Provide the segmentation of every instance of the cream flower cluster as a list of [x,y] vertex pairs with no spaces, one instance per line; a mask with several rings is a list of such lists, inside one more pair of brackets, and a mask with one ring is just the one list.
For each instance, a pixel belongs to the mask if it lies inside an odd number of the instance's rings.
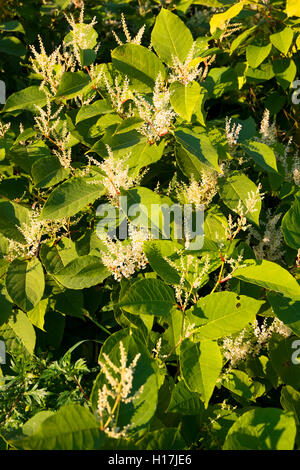
[[114,157],[113,153],[109,145],[106,145],[108,156],[104,161],[100,163],[92,157],[88,157],[89,165],[93,164],[102,170],[104,177],[102,181],[106,189],[106,196],[109,198],[110,202],[116,206],[118,205],[121,188],[127,190],[134,186],[139,184],[144,174],[143,172],[134,177],[129,175],[129,167],[125,165],[130,156],[130,154],[124,157],[118,159]]
[[239,135],[242,129],[242,125],[234,123],[235,124],[231,125],[232,122],[232,118],[230,118],[226,117],[225,122],[225,126],[226,138],[230,148],[234,147],[238,142]]
[[266,259],[274,262],[282,260],[283,254],[284,238],[281,229],[278,225],[282,214],[281,213],[273,215],[269,209],[266,214],[267,216],[266,221],[262,221],[261,224],[263,226],[264,230],[263,234],[260,234],[255,228],[251,227],[249,232],[248,241],[249,244],[251,236],[258,241],[258,244],[253,247],[254,252],[257,259]]
[[140,229],[129,223],[129,239],[125,241],[115,240],[112,239],[108,236],[102,236],[101,238],[107,249],[107,251],[102,251],[101,258],[102,256],[102,262],[113,275],[116,280],[119,281],[124,277],[129,278],[139,269],[145,269],[148,263],[147,258],[143,250],[143,245],[145,241],[149,239],[149,234],[142,229]]
[[114,86],[111,86],[105,74],[103,74],[104,82],[110,98],[113,108],[119,113],[123,113],[123,107],[124,103],[128,100],[129,96],[129,80],[127,76],[125,76],[122,86],[118,83],[120,82],[117,76],[114,81]]
[[205,67],[200,67],[199,64],[193,65],[192,62],[195,50],[195,42],[194,42],[184,62],[181,62],[178,57],[172,55],[172,60],[171,73],[168,79],[170,83],[178,81],[186,86],[191,82],[199,78],[204,81],[208,73],[209,67],[215,59],[215,55],[205,61]]
[[170,104],[170,92],[166,87],[161,74],[159,74],[156,80],[152,98],[153,104],[150,104],[147,100],[137,93],[133,98],[138,110],[140,117],[144,122],[139,129],[139,132],[147,137],[148,142],[152,144],[156,141],[160,140],[160,138],[169,132],[176,114]]
[[3,124],[1,121],[0,123],[0,137],[3,138],[4,138],[6,133],[7,133],[11,126],[11,123]]
[[9,246],[7,258],[9,261],[13,261],[16,257],[22,257],[31,258],[37,255],[38,249],[41,243],[45,243],[46,239],[42,240],[42,236],[46,236],[52,239],[57,239],[57,234],[60,232],[66,234],[68,227],[68,223],[67,219],[52,221],[46,220],[40,221],[40,210],[32,210],[29,215],[29,223],[23,223],[18,228],[24,238],[24,243],[15,240],[9,239]]
[[56,111],[52,113],[52,103],[49,94],[47,94],[46,110],[36,105],[35,106],[39,114],[34,117],[37,128],[42,135],[57,147],[51,151],[58,157],[61,164],[61,166],[67,169],[71,167],[71,148],[67,148],[72,135],[68,132],[66,123],[63,124],[60,133],[56,132],[60,122],[60,118],[59,116],[64,106],[60,106]]
[[276,139],[276,125],[274,121],[271,125],[270,122],[270,113],[268,109],[265,109],[262,119],[260,127],[261,141],[267,145],[271,145],[275,143]]
[[189,184],[183,183],[176,183],[176,192],[178,201],[184,204],[188,203],[198,205],[202,204],[206,206],[209,205],[213,198],[217,193],[217,172],[213,170],[207,168],[202,171],[201,179],[199,182],[192,176]]
[[260,352],[268,343],[274,333],[276,333],[284,337],[289,337],[293,332],[281,322],[278,318],[274,318],[270,326],[267,325],[267,321],[266,318],[260,326],[257,321],[257,320],[252,324],[250,330],[244,329],[235,337],[231,336],[224,338],[222,346],[224,356],[229,362],[231,367],[233,367],[241,361],[245,360],[249,357],[256,357]]
[[120,341],[120,365],[116,366],[111,360],[107,354],[103,353],[103,357],[105,361],[99,361],[101,369],[105,376],[107,383],[102,386],[98,392],[98,404],[97,409],[100,420],[100,428],[110,437],[115,438],[126,437],[127,432],[131,425],[128,425],[121,429],[117,426],[116,419],[117,409],[119,404],[123,403],[127,404],[131,403],[140,396],[143,390],[143,385],[134,395],[132,392],[134,373],[137,363],[140,357],[140,352],[136,355],[131,364],[127,365],[127,355],[122,341]]
[[[122,28],[126,38],[126,42],[135,44],[140,45],[142,40],[143,35],[145,30],[145,25],[142,26],[139,30],[137,34],[134,38],[132,38],[127,26],[125,18],[125,14],[121,13],[121,22]],[[123,45],[123,43],[115,32],[116,31],[112,31],[113,34],[118,45]]]

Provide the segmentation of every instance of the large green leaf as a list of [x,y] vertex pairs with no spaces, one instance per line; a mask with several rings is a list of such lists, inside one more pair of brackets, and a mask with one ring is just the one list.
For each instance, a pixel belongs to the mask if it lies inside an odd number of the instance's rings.
[[225,29],[228,22],[233,18],[239,14],[243,8],[244,4],[244,1],[240,1],[229,8],[225,11],[224,12],[213,15],[210,21],[210,30],[211,34],[214,34],[218,28],[221,29]]
[[261,167],[265,170],[269,172],[278,172],[277,168],[276,157],[274,151],[270,147],[263,143],[255,141],[249,141],[243,144],[243,148],[248,155]]
[[287,27],[282,30],[278,32],[271,35],[270,36],[270,40],[273,45],[281,52],[285,55],[287,55],[293,40],[294,33],[292,29],[288,27]]
[[22,243],[23,241],[25,244],[25,240],[22,234],[18,228],[24,223],[29,224],[29,211],[24,207],[15,203],[7,201],[0,200],[0,232],[5,236],[10,239],[12,239]]
[[41,107],[45,106],[47,101],[45,92],[38,87],[40,86],[32,86],[19,91],[14,93],[7,98],[5,105],[2,112],[12,112],[18,110],[27,110],[35,112],[36,111],[35,104]]
[[186,86],[179,82],[173,82],[170,88],[171,93],[170,102],[176,113],[178,113],[184,120],[190,121],[193,113],[197,105],[201,95],[201,88],[199,84],[195,81],[186,85]]
[[281,294],[277,294],[273,292],[268,292],[268,299],[276,316],[287,326],[298,336],[300,337],[300,300],[293,300],[284,296]]
[[279,335],[273,335],[268,344],[268,351],[272,366],[284,384],[289,385],[299,391],[300,385],[300,373],[299,344],[297,339],[295,342],[295,337],[291,336],[292,337],[285,338]]
[[285,269],[279,265],[273,262],[265,260],[246,260],[245,263],[247,266],[243,268],[239,268],[231,274],[232,276],[249,283],[258,285],[266,289],[281,293],[290,298],[300,299],[300,287],[295,278]]
[[21,311],[19,311],[13,315],[9,318],[8,322],[4,324],[0,327],[0,338],[4,340],[6,345],[7,351],[13,353],[20,353],[20,344],[24,348],[26,352],[32,355],[34,351],[36,341],[36,337],[34,329],[30,321],[25,313]]
[[0,39],[0,52],[19,57],[24,56],[25,56],[27,50],[26,49],[24,45],[18,38],[11,36],[5,36]]
[[166,74],[164,66],[158,57],[150,50],[140,45],[134,44],[125,44],[118,47],[112,51],[112,61],[114,66],[122,73],[128,76],[134,89],[141,92],[152,93],[156,78],[160,73],[164,79]]
[[245,413],[233,424],[228,433],[223,448],[225,450],[293,450],[296,433],[296,426],[293,413],[284,411],[276,408],[255,408]]
[[233,334],[241,330],[254,320],[261,306],[264,302],[242,295],[238,295],[233,292],[228,292],[224,292],[214,293],[201,298],[193,309],[191,322],[197,327],[197,339],[216,339]]
[[35,258],[29,261],[17,259],[11,263],[8,269],[6,277],[6,285],[7,291],[12,300],[23,310],[28,311],[33,309],[40,301],[43,295],[45,287],[45,282],[43,269],[39,260]]
[[284,216],[282,220],[281,226],[285,241],[289,246],[297,250],[299,249],[300,245],[300,192],[295,196],[295,200],[290,208]]
[[[127,367],[139,353],[140,356],[133,372],[132,388],[129,395],[133,395],[139,391],[141,392],[132,402],[126,403],[122,402],[119,407],[117,426],[121,428],[124,426],[130,425],[129,433],[145,427],[154,414],[157,406],[158,394],[158,389],[163,379],[163,374],[160,378],[156,371],[155,364],[151,359],[149,352],[136,329],[131,329],[125,328],[109,336],[103,345],[99,357],[99,362],[105,362],[104,353],[108,356],[114,365],[119,368],[120,366],[120,342],[122,342],[127,356]],[[97,408],[98,396],[98,389],[109,385],[104,373],[100,372],[94,384],[91,396],[91,402],[94,412]]]
[[198,134],[191,130],[187,128],[178,128],[175,132],[176,139],[183,147],[187,152],[197,159],[203,164],[219,171],[218,160],[218,155],[217,151],[209,139],[204,133]]
[[250,44],[249,46],[248,44],[246,51],[246,55],[247,61],[250,67],[254,69],[258,67],[269,55],[272,49],[272,44],[269,44],[265,46],[257,46]]
[[91,88],[89,75],[82,72],[65,72],[62,77],[55,97],[61,97],[64,99],[69,99],[74,98],[80,95],[87,91]]
[[81,406],[80,405],[66,405],[61,408],[54,414],[43,420],[39,427],[29,436],[14,440],[13,443],[15,447],[30,450],[92,450],[101,448],[101,444],[104,437],[94,416],[89,410]]
[[185,385],[184,381],[180,381],[180,382],[176,384],[172,392],[171,399],[168,408],[167,412],[176,413],[180,413],[186,415],[198,415],[201,410],[203,406],[199,398],[199,395],[195,392],[191,392]]
[[127,311],[133,314],[142,314],[162,316],[168,315],[175,303],[175,300],[173,290],[161,281],[157,279],[142,279],[142,280],[135,282],[130,286],[125,295],[121,297],[118,305]]
[[81,177],[75,177],[63,183],[52,191],[42,211],[41,216],[42,220],[49,219],[53,220],[57,219],[61,219],[65,217],[70,217],[76,214],[88,204],[92,203],[103,195],[105,191],[104,187],[101,183],[93,184],[89,184],[85,178]]
[[55,278],[64,286],[70,289],[84,289],[101,283],[111,274],[102,263],[100,257],[87,255],[86,256],[82,256],[73,260],[63,268],[59,272],[55,274]]
[[299,426],[300,422],[300,392],[297,391],[292,387],[288,385],[283,387],[282,386],[281,393],[280,402],[282,406],[286,411],[290,411],[294,413],[294,417],[298,426]]
[[205,340],[198,343],[193,343],[190,339],[186,339],[181,343],[180,354],[180,365],[183,378],[187,386],[190,390],[201,394],[201,398],[205,405],[207,407],[222,368],[222,356],[218,345],[216,342],[209,340]]
[[259,200],[251,211],[247,211],[246,201],[252,196],[252,192],[255,193],[257,192],[257,188],[255,184],[244,174],[236,174],[231,176],[230,176],[224,181],[220,180],[220,185],[219,193],[224,203],[232,210],[236,210],[240,201],[241,201],[243,210],[246,218],[258,225],[259,223],[259,216],[261,208],[261,201]]
[[193,44],[193,38],[190,31],[178,16],[168,10],[162,8],[159,14],[156,18],[155,24],[151,36],[152,45],[159,56],[165,63],[171,66],[173,64],[172,57],[177,57],[182,62],[184,62]]
[[166,258],[173,254],[177,251],[179,247],[173,242],[169,240],[151,240],[144,243],[144,251],[150,264],[152,268],[166,283],[171,284],[178,284],[180,281],[180,275],[176,269],[167,262]]
[[53,155],[38,159],[32,166],[32,175],[36,186],[40,188],[44,188],[53,186],[59,183],[68,177],[69,173],[69,169],[63,168],[58,158]]

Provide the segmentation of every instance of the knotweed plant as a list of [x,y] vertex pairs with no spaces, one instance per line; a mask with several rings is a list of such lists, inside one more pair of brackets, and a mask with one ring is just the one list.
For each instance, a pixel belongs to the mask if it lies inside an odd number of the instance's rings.
[[139,184],[145,172],[143,172],[135,176],[129,176],[129,168],[126,164],[131,155],[129,154],[120,158],[115,157],[109,145],[106,145],[108,156],[100,163],[92,157],[88,157],[90,168],[92,164],[96,166],[103,172],[103,183],[106,189],[106,195],[112,204],[117,206],[119,203],[119,199],[121,192],[121,188],[127,190]]
[[247,329],[243,329],[239,334],[234,337],[225,337],[223,340],[222,345],[224,352],[224,356],[227,361],[229,361],[230,367],[234,368],[242,361],[244,361],[252,357],[258,356],[262,349],[266,348],[269,341],[275,332],[284,338],[288,338],[293,332],[278,319],[276,317],[269,325],[266,319],[260,324],[256,321]]
[[195,48],[195,44],[194,42],[184,62],[181,62],[177,56],[172,55],[172,61],[171,72],[169,76],[169,81],[170,83],[178,81],[185,85],[185,86],[197,79],[204,81],[207,76],[209,70],[209,66],[212,64],[215,59],[215,55],[209,58],[204,60],[204,67],[200,67],[199,62],[193,63]]
[[[143,449],[169,448],[164,465],[176,463],[171,454],[173,450],[300,450],[299,376],[300,350],[299,304],[300,300],[300,228],[299,89],[300,12],[297,1],[247,2],[208,2],[139,0],[121,1],[9,0],[9,8],[0,9],[0,107],[0,449],[62,450]],[[115,451],[108,464],[121,464]]]
[[127,437],[128,430],[131,428],[130,424],[122,428],[118,427],[118,417],[119,409],[121,404],[129,404],[133,402],[140,396],[143,391],[143,386],[133,394],[132,387],[133,389],[134,372],[138,361],[141,355],[140,352],[136,355],[131,363],[127,364],[128,361],[127,354],[122,341],[120,341],[120,363],[118,367],[107,354],[103,353],[103,360],[99,361],[101,372],[105,375],[106,383],[98,391],[98,403],[97,410],[100,421],[100,429],[110,437],[114,438]]
[[101,253],[103,263],[106,267],[113,275],[115,280],[119,281],[124,277],[128,279],[132,277],[136,271],[145,269],[148,263],[148,261],[143,248],[144,242],[149,239],[150,236],[147,231],[137,227],[130,223],[128,229],[129,233],[129,237],[127,240],[121,241],[117,239],[111,239],[109,235],[102,235],[101,239],[107,249]]
[[159,140],[169,132],[176,114],[170,104],[170,92],[166,86],[162,76],[159,74],[156,79],[153,92],[152,105],[147,99],[136,93],[133,100],[138,110],[139,116],[144,122],[139,129],[139,132],[146,137],[148,142],[152,144]]
[[[142,40],[146,25],[144,25],[140,28],[138,32],[134,38],[132,38],[127,26],[125,17],[124,13],[121,13],[121,23],[123,31],[124,34],[126,39],[126,43],[130,43],[140,45]],[[112,32],[116,41],[118,45],[123,45],[123,43],[115,32],[114,29]]]

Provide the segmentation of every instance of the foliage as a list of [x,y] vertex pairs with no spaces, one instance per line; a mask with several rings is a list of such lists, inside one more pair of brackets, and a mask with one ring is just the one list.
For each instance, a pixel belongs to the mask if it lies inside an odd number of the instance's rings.
[[[300,193],[299,121],[300,15],[298,2],[291,0],[196,1],[116,0],[106,1],[82,0],[29,0],[24,3],[9,1],[2,11],[0,30],[0,77],[5,83],[7,96],[0,118],[0,447],[10,449],[276,449],[281,450],[300,449],[300,365],[298,357],[300,330],[300,239],[299,215]],[[204,240],[195,248],[189,232],[178,238],[174,217],[165,226],[163,209],[174,205],[182,209],[188,205],[195,216],[200,204],[204,211]],[[129,237],[112,236],[125,225],[129,228]],[[139,214],[129,209],[142,204]],[[150,223],[158,237],[146,230]]]

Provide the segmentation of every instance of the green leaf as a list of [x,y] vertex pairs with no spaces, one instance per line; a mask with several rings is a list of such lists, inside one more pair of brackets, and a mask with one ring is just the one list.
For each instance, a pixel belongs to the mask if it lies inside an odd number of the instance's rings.
[[125,44],[118,47],[112,51],[112,61],[117,70],[128,76],[134,89],[140,92],[152,93],[156,78],[160,73],[164,79],[166,75],[165,69],[159,58],[151,51],[145,47],[135,44]]
[[29,319],[33,325],[42,330],[45,331],[44,328],[45,316],[47,309],[49,301],[48,297],[47,299],[42,299],[37,305],[36,307],[29,311],[27,313]]
[[113,112],[113,110],[110,103],[108,99],[100,99],[102,100],[98,100],[91,104],[81,107],[78,112],[76,116],[76,124],[90,118],[100,115]]
[[254,141],[248,141],[242,145],[245,152],[261,167],[265,170],[269,172],[277,173],[278,172],[275,153],[272,148],[265,144],[260,142]]
[[250,44],[249,46],[248,44],[246,51],[246,55],[247,61],[250,67],[254,69],[258,67],[269,55],[272,49],[272,44],[269,44],[265,46],[257,46]]
[[8,322],[0,327],[0,336],[5,342],[8,351],[14,353],[20,353],[19,342],[22,346],[26,351],[26,352],[32,355],[34,351],[36,341],[36,337],[34,329],[26,314],[22,311],[18,311],[18,312],[10,317]]
[[[119,368],[120,366],[120,342],[122,342],[127,356],[127,366],[133,361],[138,353],[140,356],[134,369],[132,387],[129,395],[134,395],[143,387],[141,393],[131,403],[121,403],[119,408],[117,426],[121,427],[130,425],[129,433],[144,428],[153,416],[156,410],[157,406],[159,382],[160,378],[156,371],[155,363],[151,359],[148,350],[143,341],[139,332],[135,329],[124,328],[110,336],[105,342],[101,350],[99,357],[99,362],[105,362],[104,353],[108,356],[114,365]],[[104,384],[108,387],[108,383],[104,373],[100,372],[94,384],[91,396],[91,402],[94,412],[97,408],[98,396],[98,391]]]
[[12,112],[18,110],[28,110],[33,112],[37,112],[36,111],[35,105],[42,107],[45,106],[47,101],[45,92],[41,90],[38,86],[32,86],[19,91],[14,93],[7,98],[5,105],[2,112]]
[[285,28],[279,32],[270,35],[270,40],[273,45],[281,52],[286,56],[288,52],[292,43],[294,35],[294,33],[292,29],[288,27]]
[[254,321],[257,313],[264,302],[242,295],[238,295],[233,292],[217,292],[201,298],[191,312],[192,316],[191,322],[195,323],[195,327],[199,327],[197,330],[197,340],[209,339],[214,340],[236,333],[246,327],[249,323]]
[[297,250],[299,249],[300,245],[300,192],[296,194],[294,202],[290,208],[283,217],[281,227],[284,238],[287,245]]
[[146,433],[146,434],[137,444],[137,448],[143,452],[147,451],[166,450],[164,451],[180,450],[184,449],[186,445],[177,428],[173,428],[167,427],[150,432]]
[[268,292],[268,299],[276,316],[288,327],[298,336],[300,337],[300,300],[293,300],[284,296],[280,294],[276,294],[273,292]]
[[43,421],[33,434],[24,438],[14,440],[12,444],[18,448],[29,450],[90,450],[99,449],[104,438],[102,433],[96,420],[92,413],[87,409],[78,405],[72,405],[62,406],[57,412]]
[[218,160],[218,154],[215,148],[211,143],[209,139],[204,133],[198,134],[186,128],[178,128],[175,132],[176,139],[183,147],[187,152],[197,159],[203,164],[219,171]]
[[159,14],[156,18],[155,24],[151,36],[151,42],[157,54],[164,62],[170,66],[173,65],[172,56],[177,57],[182,62],[184,62],[193,44],[193,38],[190,31],[178,16],[166,9],[162,8]]
[[0,39],[0,52],[19,57],[25,56],[25,55],[27,51],[24,45],[18,38],[11,36],[5,36]]
[[286,10],[287,14],[289,17],[292,16],[300,17],[300,5],[298,1],[299,0],[287,0],[286,5]]
[[232,210],[236,210],[240,201],[241,201],[244,213],[247,219],[253,222],[257,225],[259,225],[259,216],[261,208],[261,201],[258,201],[252,211],[247,212],[246,200],[251,196],[252,192],[256,193],[257,189],[256,185],[244,174],[235,174],[229,177],[225,180],[220,182],[220,187],[219,192],[220,196],[225,204]]
[[[273,334],[269,342],[268,347],[269,356],[271,361],[271,365],[284,384],[292,386],[298,391],[300,387],[300,374],[299,347],[297,339],[296,341],[296,348],[298,345],[298,351],[295,347],[295,337],[282,338],[282,336]],[[294,354],[297,356],[294,358]]]
[[70,170],[62,167],[60,162],[58,158],[52,155],[50,156],[38,159],[32,166],[32,170],[31,170],[35,185],[39,188],[45,188],[53,186],[59,183],[68,177]]
[[297,68],[295,63],[292,59],[288,58],[283,58],[285,59],[281,59],[273,61],[273,70],[277,81],[280,86],[285,90],[286,90],[290,87],[296,76],[297,72]]
[[265,260],[245,260],[244,262],[247,266],[243,268],[239,268],[232,273],[232,277],[235,277],[245,282],[258,285],[266,289],[281,293],[290,298],[300,299],[300,287],[295,278],[285,269],[279,265],[273,262]]
[[175,82],[171,84],[170,91],[172,93],[170,99],[171,104],[177,114],[178,113],[184,120],[190,121],[193,113],[197,105],[201,95],[201,88],[199,84],[195,81],[186,85],[186,86],[179,82]]
[[183,380],[182,382],[177,383],[174,388],[172,392],[171,399],[168,408],[166,412],[171,413],[177,413],[185,415],[198,415],[201,410],[203,406],[201,402],[197,393],[192,392],[188,389]]
[[62,77],[55,97],[61,97],[64,99],[69,99],[74,98],[81,95],[87,91],[91,89],[90,80],[91,82],[89,75],[82,72],[65,72]]
[[7,291],[12,300],[23,310],[27,311],[31,310],[38,305],[43,295],[45,287],[45,282],[43,269],[39,260],[35,258],[29,261],[16,259],[9,266],[6,277],[6,285]]
[[176,269],[169,264],[165,258],[173,254],[178,250],[178,246],[173,242],[169,240],[151,240],[144,243],[144,251],[150,264],[152,268],[166,283],[171,284],[178,284],[180,281],[180,275]]
[[182,376],[189,390],[200,393],[202,401],[205,403],[205,407],[207,407],[222,368],[222,356],[218,345],[216,342],[209,340],[205,340],[198,343],[193,343],[190,339],[186,339],[181,343],[180,354],[180,364]]
[[111,274],[103,265],[99,257],[95,256],[86,255],[73,260],[58,272],[55,274],[55,278],[64,286],[70,289],[82,289],[94,286],[103,282]]
[[5,324],[8,320],[11,314],[13,305],[7,297],[5,290],[0,290],[0,327],[4,322]]
[[11,20],[13,21],[10,21],[3,23],[0,24],[0,29],[1,31],[10,32],[19,32],[24,34],[25,32],[23,27],[20,21],[15,20]]
[[150,144],[146,142],[142,142],[132,147],[130,156],[126,162],[126,165],[128,165],[130,175],[134,174],[135,175],[139,174],[140,169],[151,164],[155,163],[160,160],[163,155],[165,145],[165,141],[163,139],[158,145],[154,144],[150,145]]
[[288,385],[283,387],[282,386],[281,393],[280,402],[284,410],[288,411],[293,412],[297,425],[299,426],[300,422],[300,392],[297,391],[292,387]]
[[24,223],[29,223],[29,211],[24,207],[18,204],[7,201],[0,200],[0,232],[5,236],[10,239],[12,239],[25,244],[25,239],[18,228]]
[[65,217],[70,217],[74,215],[84,208],[88,204],[92,203],[103,195],[105,191],[103,186],[100,182],[96,184],[88,184],[87,178],[79,177],[75,177],[63,183],[53,190],[43,208],[41,215],[42,220],[48,219],[52,220],[61,219]]
[[275,408],[255,408],[245,413],[237,419],[228,432],[223,448],[223,450],[293,450],[294,444],[296,433],[296,427],[293,413],[288,412]]
[[142,279],[142,280],[135,282],[130,286],[125,295],[121,297],[118,306],[133,314],[142,314],[162,316],[168,315],[175,304],[175,300],[173,290],[161,281],[156,279]]
[[217,29],[225,29],[226,26],[229,21],[240,13],[244,6],[244,1],[241,1],[232,6],[227,10],[225,12],[213,15],[210,21],[210,29],[211,35],[215,33]]

